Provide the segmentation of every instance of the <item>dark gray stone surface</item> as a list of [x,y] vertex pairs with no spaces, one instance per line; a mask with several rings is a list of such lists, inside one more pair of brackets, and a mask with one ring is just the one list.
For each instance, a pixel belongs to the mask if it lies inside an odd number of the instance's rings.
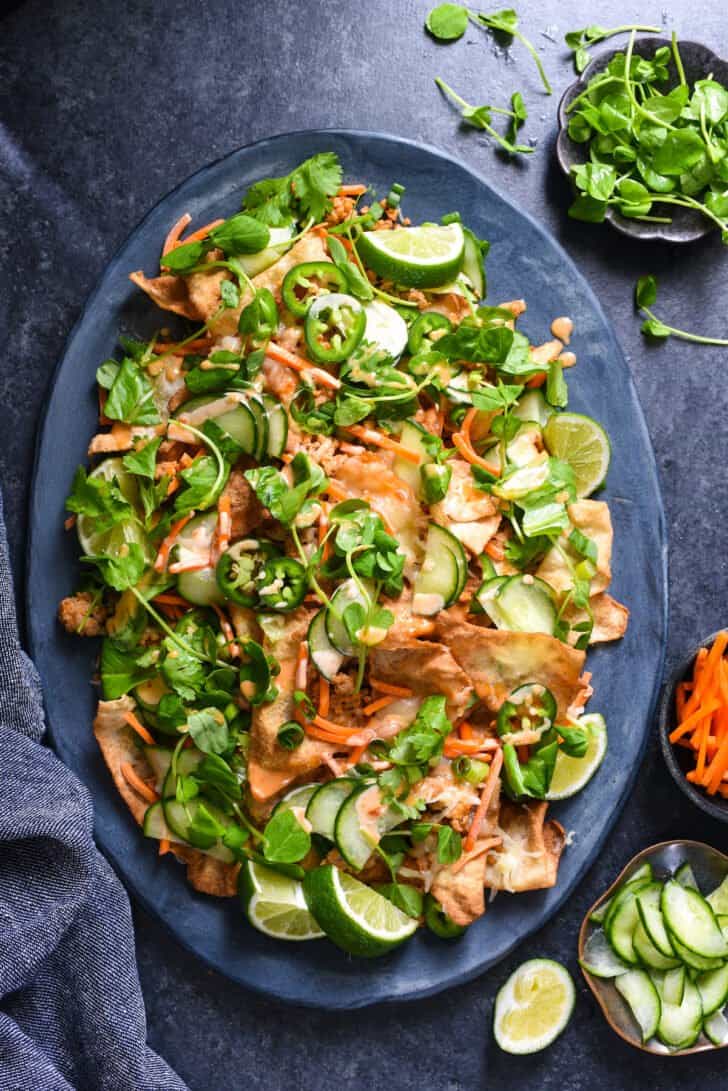
[[[26,504],[32,465],[34,435],[49,379],[71,325],[113,251],[161,194],[204,163],[256,138],[297,128],[336,126],[379,129],[436,144],[466,160],[550,228],[570,252],[601,297],[633,369],[657,455],[671,536],[671,623],[668,666],[701,637],[726,623],[726,539],[728,419],[727,351],[672,342],[652,348],[644,343],[631,304],[632,283],[640,273],[657,272],[662,286],[659,311],[677,325],[725,336],[726,257],[715,236],[687,248],[629,242],[607,229],[580,225],[565,218],[568,194],[552,155],[557,97],[573,77],[560,42],[566,30],[596,19],[606,25],[648,19],[728,54],[725,14],[717,0],[678,0],[669,9],[604,0],[592,11],[576,0],[525,0],[520,6],[524,30],[535,40],[554,83],[554,97],[544,97],[529,58],[519,46],[505,50],[474,28],[457,45],[439,47],[420,31],[427,0],[374,0],[364,7],[347,0],[292,3],[285,0],[128,1],[28,0],[0,22],[0,69],[4,94],[0,108],[0,246],[3,257],[0,321],[4,347],[0,377],[0,470],[19,589],[24,573]],[[462,1091],[485,1087],[620,1091],[651,1086],[667,1091],[691,1081],[725,1082],[725,1054],[666,1060],[644,1057],[612,1036],[579,977],[576,1012],[563,1038],[543,1054],[521,1060],[502,1055],[492,1043],[489,1024],[496,989],[520,960],[542,954],[565,961],[576,977],[575,937],[583,912],[633,853],[652,842],[676,836],[701,838],[726,851],[727,830],[696,811],[676,790],[652,741],[634,791],[600,859],[560,915],[506,962],[470,985],[425,1002],[351,1014],[325,1015],[264,1002],[203,968],[139,909],[136,913],[138,957],[147,1005],[150,1043],[172,1062],[195,1091],[214,1088],[313,1091],[336,1084],[392,1091]],[[471,101],[502,104],[513,89],[523,89],[531,114],[525,134],[538,142],[529,162],[508,164],[475,131],[463,131],[431,82],[440,73]]]

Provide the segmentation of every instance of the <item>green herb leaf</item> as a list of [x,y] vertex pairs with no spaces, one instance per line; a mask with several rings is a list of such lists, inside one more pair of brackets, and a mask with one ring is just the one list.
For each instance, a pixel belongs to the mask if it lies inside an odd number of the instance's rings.
[[212,754],[220,754],[226,751],[229,747],[230,742],[227,722],[222,712],[215,708],[204,708],[190,713],[187,722],[188,731],[198,749],[205,753]]
[[154,480],[157,454],[163,438],[159,436],[121,458],[124,468],[135,475]]
[[219,247],[229,256],[257,253],[266,248],[270,240],[270,232],[266,224],[258,219],[244,213],[240,213],[228,219],[221,225],[211,231],[209,237],[214,246]]
[[452,41],[462,37],[468,26],[468,11],[464,6],[454,3],[443,3],[432,9],[428,14],[425,21],[426,29],[437,39],[441,41]]
[[460,857],[462,853],[462,839],[460,835],[448,825],[442,825],[438,828],[437,855],[438,862],[446,866],[456,862]]
[[311,844],[310,836],[302,827],[291,810],[286,809],[278,812],[271,817],[264,829],[264,854],[267,861],[285,863],[296,863],[304,858],[310,850]]
[[150,425],[159,423],[160,419],[154,400],[154,392],[150,381],[145,372],[130,358],[125,358],[122,363],[110,389],[104,409],[105,416],[113,420],[118,420],[137,425]]
[[142,666],[138,663],[139,652],[122,650],[110,639],[106,637],[103,641],[100,663],[100,671],[103,696],[104,700],[114,700],[123,696],[138,685],[154,676],[155,672],[154,667]]

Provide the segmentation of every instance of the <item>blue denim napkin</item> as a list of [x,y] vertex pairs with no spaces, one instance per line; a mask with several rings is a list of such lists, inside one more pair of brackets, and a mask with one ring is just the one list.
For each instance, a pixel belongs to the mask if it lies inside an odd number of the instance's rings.
[[19,644],[5,529],[0,498],[0,1091],[185,1091],[185,1084],[146,1044],[146,1022],[135,959],[130,903],[117,877],[94,845],[92,808],[89,794],[75,776],[40,742],[45,727],[39,676]]

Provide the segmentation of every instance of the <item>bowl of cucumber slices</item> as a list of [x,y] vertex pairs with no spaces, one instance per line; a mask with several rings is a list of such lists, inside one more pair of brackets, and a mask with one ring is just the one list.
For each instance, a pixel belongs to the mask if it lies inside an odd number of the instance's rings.
[[703,843],[681,840],[660,843],[637,854],[590,910],[583,921],[578,940],[579,962],[586,980],[611,1028],[626,1042],[644,1051],[670,1057],[728,1046],[728,856]]

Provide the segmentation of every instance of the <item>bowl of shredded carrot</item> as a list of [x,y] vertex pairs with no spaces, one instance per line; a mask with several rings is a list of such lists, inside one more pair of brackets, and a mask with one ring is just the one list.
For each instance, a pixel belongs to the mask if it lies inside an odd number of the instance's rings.
[[679,667],[664,690],[660,710],[660,739],[666,762],[675,780],[689,798],[712,817],[728,822],[728,630],[722,630],[706,639]]

